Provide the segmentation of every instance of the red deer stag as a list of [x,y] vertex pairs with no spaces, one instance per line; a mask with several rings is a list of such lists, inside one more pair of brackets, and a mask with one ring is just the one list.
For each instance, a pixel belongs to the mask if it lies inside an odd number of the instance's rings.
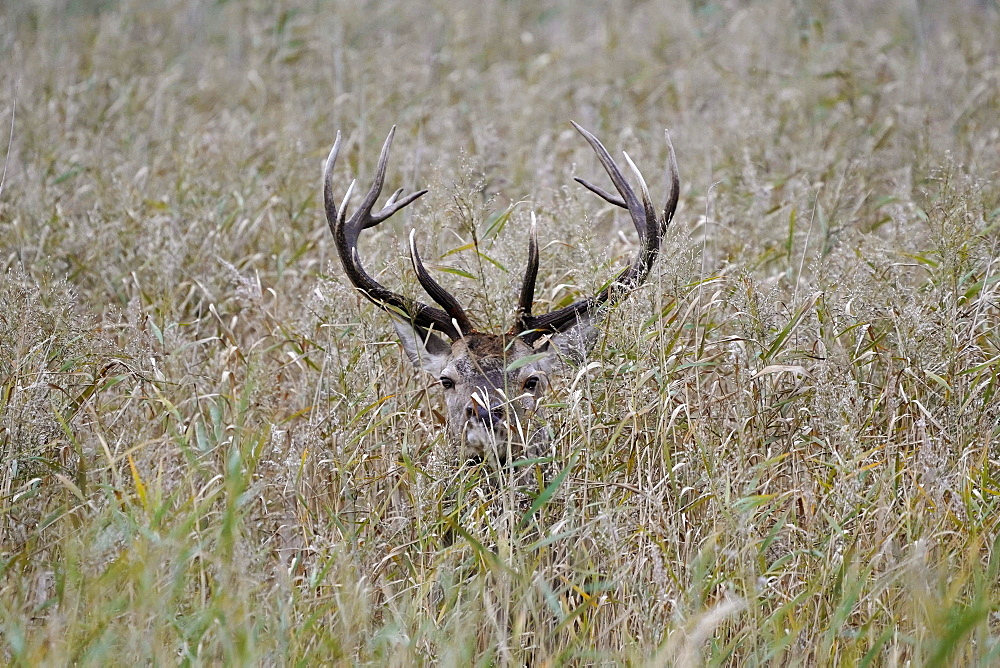
[[445,395],[448,431],[470,460],[490,456],[500,464],[525,456],[537,456],[547,440],[537,414],[540,399],[549,387],[548,373],[561,349],[595,340],[592,319],[597,308],[618,301],[645,281],[657,256],[664,231],[674,215],[679,196],[679,177],[673,148],[667,135],[670,194],[662,215],[656,213],[644,179],[626,152],[624,156],[639,186],[639,197],[600,141],[577,123],[572,123],[597,154],[619,195],[612,194],[582,179],[576,181],[606,201],[628,211],[640,239],[640,249],[629,266],[610,281],[599,293],[548,313],[532,314],[539,257],[535,226],[531,225],[527,262],[513,327],[505,334],[478,332],[457,299],[432,278],[421,261],[412,230],[409,239],[409,254],[419,283],[440,309],[392,291],[376,280],[363,266],[357,248],[360,232],[379,224],[426,193],[426,189],[402,196],[402,189],[395,191],[378,213],[372,210],[382,190],[395,126],[383,144],[373,184],[356,212],[347,218],[347,206],[356,183],[352,182],[338,208],[333,194],[332,174],[342,141],[339,131],[323,173],[325,212],[344,271],[355,288],[390,315],[403,348],[414,365],[438,379]]

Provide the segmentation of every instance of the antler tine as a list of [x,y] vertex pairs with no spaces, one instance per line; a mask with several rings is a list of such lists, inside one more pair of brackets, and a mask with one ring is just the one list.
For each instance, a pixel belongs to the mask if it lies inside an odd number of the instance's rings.
[[640,236],[644,235],[646,223],[644,217],[647,212],[639,201],[633,190],[624,177],[621,171],[604,146],[595,136],[575,122],[571,121],[574,126],[593,148],[606,172],[607,172],[621,197],[620,199],[588,183],[583,184],[610,203],[627,209]]
[[[324,203],[326,216],[331,233],[336,234],[335,229],[337,222],[343,215],[343,209],[346,204],[346,198],[340,209],[336,206],[336,202],[332,191],[332,178],[333,168],[339,153],[341,142],[341,134],[338,130],[336,137],[335,142],[328,156],[323,172]],[[348,190],[348,196],[354,186],[353,181]]]
[[[573,126],[581,133],[595,151],[618,192],[618,197],[580,178],[576,180],[609,203],[627,209],[640,238],[640,251],[627,269],[614,278],[596,295],[580,300],[568,306],[546,314],[535,316],[530,315],[530,303],[525,311],[524,304],[526,290],[522,289],[517,330],[526,341],[532,342],[545,334],[563,331],[573,326],[589,312],[610,301],[616,301],[638,286],[646,279],[658,254],[663,234],[676,209],[679,196],[679,177],[673,148],[667,133],[669,154],[668,165],[671,192],[661,219],[654,210],[645,180],[626,152],[625,159],[639,185],[641,200],[625,179],[618,166],[598,139],[573,121]],[[532,293],[535,280],[532,276]]]
[[[372,186],[359,208],[349,219],[345,220],[348,201],[354,186],[353,181],[341,206],[337,207],[333,193],[332,180],[333,168],[340,150],[341,136],[339,131],[324,168],[324,206],[328,224],[334,237],[337,250],[346,274],[354,286],[372,302],[391,313],[401,313],[407,315],[414,325],[424,330],[434,328],[455,340],[462,336],[462,331],[456,328],[449,313],[405,297],[386,288],[368,274],[362,265],[357,250],[358,239],[361,231],[375,226],[383,222],[396,212],[425,194],[427,190],[417,191],[399,199],[402,190],[396,191],[378,213],[373,214],[372,209],[382,190],[389,153],[395,130],[393,125],[383,145]],[[431,294],[439,304],[443,302],[438,296]],[[457,319],[460,327],[463,320]],[[447,294],[441,287],[440,292]]]
[[665,206],[663,214],[663,220],[664,228],[670,223],[675,212],[679,197],[680,184],[679,183],[679,171],[677,165],[675,153],[670,136],[669,130],[665,129],[664,132],[666,141],[668,148],[668,162],[667,169],[671,187],[669,199]]
[[434,301],[443,307],[452,320],[457,326],[460,332],[464,334],[473,331],[473,327],[463,308],[454,296],[449,293],[431,277],[424,266],[417,250],[415,239],[415,230],[411,229],[409,240],[411,260],[416,274],[421,285]]
[[531,318],[539,261],[539,256],[537,243],[536,224],[535,215],[532,211],[529,238],[528,261],[519,298],[515,327],[515,332],[521,332],[527,330],[526,321]]
[[575,177],[573,179],[611,204],[628,210],[628,206],[622,198],[612,194],[591,183],[580,177]]
[[[637,280],[641,283],[651,268],[660,244],[661,237],[664,231],[664,226],[658,218],[652,204],[647,185],[644,178],[627,153],[622,152],[640,187],[645,218],[645,230],[640,232],[641,250],[641,257],[643,264],[643,271]],[[635,219],[637,230],[640,224]]]

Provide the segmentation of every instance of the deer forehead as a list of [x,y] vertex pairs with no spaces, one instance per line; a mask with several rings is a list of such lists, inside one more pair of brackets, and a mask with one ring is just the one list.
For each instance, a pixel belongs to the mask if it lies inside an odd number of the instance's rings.
[[531,364],[512,371],[507,372],[507,367],[514,361],[534,352],[532,348],[520,340],[500,335],[474,334],[452,343],[452,360],[450,365],[462,379],[485,378],[499,388],[505,377],[510,380],[531,372]]

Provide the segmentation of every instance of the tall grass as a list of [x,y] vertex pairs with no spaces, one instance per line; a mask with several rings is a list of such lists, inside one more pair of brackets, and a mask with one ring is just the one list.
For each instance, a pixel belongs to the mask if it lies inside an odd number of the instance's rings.
[[[630,2],[354,2],[51,1],[5,3],[0,11],[0,128],[12,130],[0,206],[0,652],[4,663],[478,664],[989,665],[1000,661],[1000,399],[1000,188],[1000,19],[994,3]],[[389,184],[432,192],[362,241],[362,252],[384,282],[416,295],[403,241],[412,225],[438,274],[492,328],[509,325],[532,211],[542,244],[541,307],[553,307],[598,288],[637,246],[627,219],[572,183],[572,175],[599,178],[599,165],[567,120],[592,129],[614,151],[628,150],[662,201],[668,126],[683,174],[680,208],[650,282],[602,320],[599,341],[586,365],[565,369],[549,402],[556,457],[531,495],[455,459],[442,431],[440,390],[410,369],[383,314],[352,291],[336,262],[319,201],[320,166],[338,128],[346,137],[336,187],[370,179],[384,133],[398,124]]]

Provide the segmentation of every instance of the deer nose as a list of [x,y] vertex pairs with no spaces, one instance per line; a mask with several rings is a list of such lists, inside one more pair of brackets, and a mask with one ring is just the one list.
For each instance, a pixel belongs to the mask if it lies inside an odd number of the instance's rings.
[[502,405],[495,406],[488,409],[474,396],[466,406],[466,412],[467,418],[476,419],[488,426],[492,426],[502,421],[505,416],[505,411]]

